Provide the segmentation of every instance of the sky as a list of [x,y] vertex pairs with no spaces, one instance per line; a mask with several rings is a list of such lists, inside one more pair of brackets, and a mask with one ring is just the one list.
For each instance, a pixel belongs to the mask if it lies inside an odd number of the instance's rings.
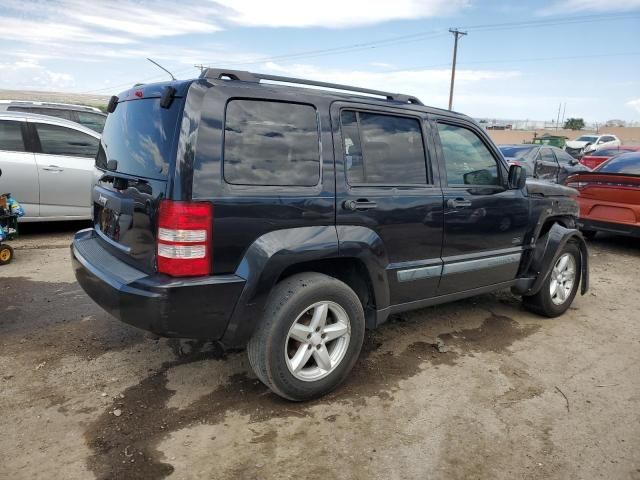
[[170,77],[145,59],[152,58],[181,78],[194,78],[200,73],[195,64],[316,79],[414,95],[430,106],[447,107],[453,42],[449,28],[457,28],[468,33],[459,40],[454,109],[475,117],[550,121],[556,117],[559,103],[566,104],[565,117],[581,117],[589,122],[616,119],[640,122],[640,0],[228,0],[109,0],[0,0],[0,89],[43,90],[114,95],[138,82],[164,81]]

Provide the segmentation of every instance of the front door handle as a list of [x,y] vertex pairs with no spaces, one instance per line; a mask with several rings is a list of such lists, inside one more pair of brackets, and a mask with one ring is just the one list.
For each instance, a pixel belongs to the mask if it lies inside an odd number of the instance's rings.
[[360,199],[358,200],[347,200],[343,202],[343,208],[347,210],[354,211],[361,211],[366,210],[373,209],[377,207],[377,202],[371,201],[364,199]]
[[59,172],[63,171],[64,170],[60,167],[55,165],[50,165],[46,167],[42,167],[42,169],[46,171]]
[[453,199],[448,199],[447,202],[447,206],[450,208],[455,208],[453,209],[469,207],[473,206],[471,200],[467,200],[463,198],[457,198]]

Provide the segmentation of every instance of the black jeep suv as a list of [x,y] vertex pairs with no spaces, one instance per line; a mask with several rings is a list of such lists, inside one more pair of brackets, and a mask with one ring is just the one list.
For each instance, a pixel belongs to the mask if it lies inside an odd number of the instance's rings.
[[580,233],[574,228],[578,210],[572,188],[526,180],[522,166],[509,167],[484,130],[462,114],[424,106],[418,99],[404,95],[286,77],[209,69],[198,79],[140,86],[112,98],[96,164],[102,175],[93,190],[94,227],[77,233],[71,247],[76,277],[83,288],[102,307],[123,321],[165,336],[219,340],[225,347],[248,347],[249,360],[257,376],[276,393],[291,400],[305,400],[327,393],[346,377],[359,356],[365,329],[380,326],[391,314],[450,301],[508,287],[522,296],[526,307],[548,317],[560,315],[570,306],[582,280],[581,293],[588,287],[587,249]]

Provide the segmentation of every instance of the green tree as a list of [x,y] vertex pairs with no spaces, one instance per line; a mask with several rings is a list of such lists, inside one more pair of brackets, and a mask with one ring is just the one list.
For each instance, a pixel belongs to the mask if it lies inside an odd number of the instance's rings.
[[568,118],[565,123],[564,128],[564,129],[579,130],[583,128],[584,128],[585,124],[584,120],[581,118]]

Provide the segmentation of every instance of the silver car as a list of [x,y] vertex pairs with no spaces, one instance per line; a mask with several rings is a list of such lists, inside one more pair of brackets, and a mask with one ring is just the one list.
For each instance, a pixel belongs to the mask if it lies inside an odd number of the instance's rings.
[[18,112],[12,113],[0,113],[0,193],[10,193],[24,208],[26,215],[20,219],[27,222],[91,219],[91,189],[96,172],[95,165],[95,157],[99,146],[100,136],[97,132],[71,121],[48,116]]

